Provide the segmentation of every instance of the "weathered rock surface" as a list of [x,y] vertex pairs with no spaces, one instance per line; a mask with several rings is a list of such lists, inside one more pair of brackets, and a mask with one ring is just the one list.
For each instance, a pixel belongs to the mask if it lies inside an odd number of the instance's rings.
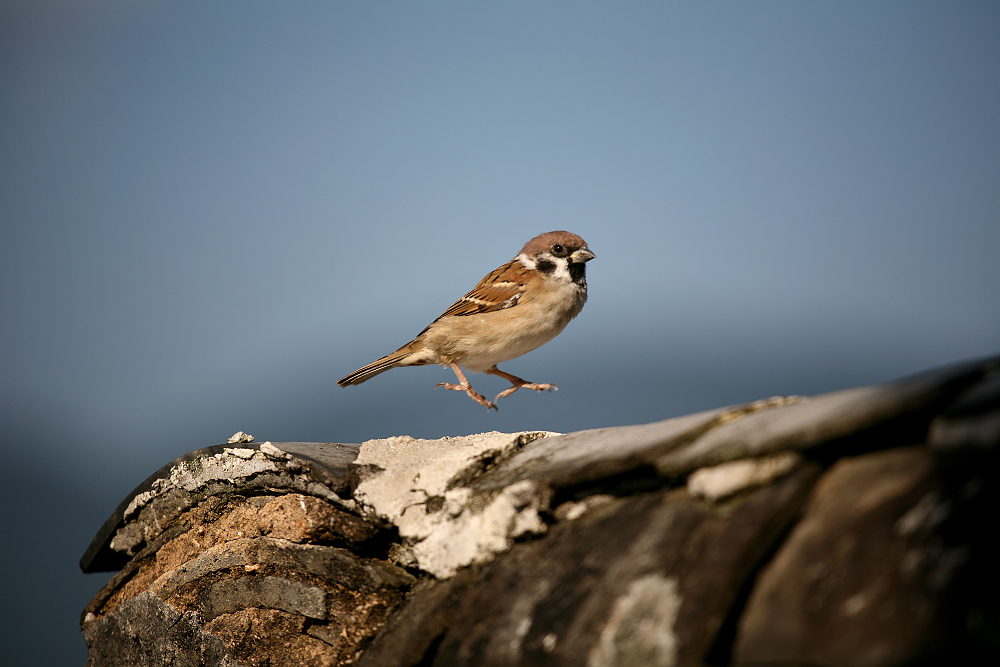
[[1000,359],[989,359],[899,380],[810,398],[776,398],[654,423],[571,433],[486,434],[430,441],[399,437],[356,445],[324,443],[251,443],[248,436],[189,454],[158,471],[118,506],[80,562],[85,571],[119,570],[85,610],[82,623],[93,665],[540,665],[777,665],[880,666],[995,661],[1000,655],[1000,550],[992,539],[992,522],[1000,509],[997,462],[1000,439]]

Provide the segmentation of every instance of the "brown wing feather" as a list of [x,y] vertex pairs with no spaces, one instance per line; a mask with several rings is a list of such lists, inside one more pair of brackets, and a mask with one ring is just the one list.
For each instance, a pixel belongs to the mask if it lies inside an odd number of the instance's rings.
[[[514,259],[490,273],[481,280],[474,289],[457,301],[434,321],[451,316],[460,316],[494,311],[509,307],[517,304],[509,302],[522,293],[529,277],[526,271],[521,268],[518,260]],[[518,265],[515,269],[514,264]]]

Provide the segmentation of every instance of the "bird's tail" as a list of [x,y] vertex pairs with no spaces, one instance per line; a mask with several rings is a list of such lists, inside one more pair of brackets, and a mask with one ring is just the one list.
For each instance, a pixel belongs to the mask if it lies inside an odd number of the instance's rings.
[[411,358],[416,350],[412,349],[415,341],[404,346],[398,350],[375,361],[357,370],[338,381],[337,384],[342,387],[360,384],[377,375],[398,366],[423,365],[429,362]]

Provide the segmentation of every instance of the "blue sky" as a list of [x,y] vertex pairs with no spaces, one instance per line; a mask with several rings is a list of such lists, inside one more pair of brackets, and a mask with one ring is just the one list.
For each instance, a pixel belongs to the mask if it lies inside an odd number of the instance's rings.
[[[243,429],[263,439],[355,442],[397,434],[432,437],[492,430],[570,430],[648,421],[779,394],[811,394],[880,381],[999,350],[1000,335],[1000,5],[993,2],[515,3],[14,2],[0,5],[0,267],[0,414],[15,481],[5,493],[43,496],[18,520],[29,545],[3,551],[4,567],[24,571],[24,587],[38,585],[40,567],[60,604],[51,655],[25,656],[21,663],[84,660],[74,616],[102,582],[75,572],[75,560],[119,499],[162,463]],[[554,394],[516,393],[493,415],[454,392],[431,391],[451,373],[438,367],[395,370],[358,387],[338,389],[336,379],[403,344],[531,237],[556,228],[578,232],[598,255],[589,265],[590,302],[556,341],[502,368],[532,380],[559,384]],[[490,397],[506,385],[500,379],[478,375],[472,384]]]

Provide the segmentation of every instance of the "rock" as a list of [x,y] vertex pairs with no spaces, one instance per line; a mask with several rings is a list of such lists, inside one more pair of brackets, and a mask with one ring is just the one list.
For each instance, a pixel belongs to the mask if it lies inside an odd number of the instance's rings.
[[181,613],[149,592],[143,592],[122,604],[119,613],[106,616],[83,623],[84,636],[91,651],[87,667],[100,667],[124,665],[135,667],[160,667],[164,665],[175,665],[183,667],[195,667],[199,665],[216,665],[220,667],[241,667],[241,663],[234,658],[222,640],[203,628],[197,615],[193,613]]
[[107,521],[80,562],[86,571],[119,570],[85,610],[82,625],[94,666],[127,664],[448,666],[455,665],[822,665],[832,667],[995,662],[1000,655],[1000,580],[989,521],[1000,509],[997,459],[1000,441],[1000,359],[986,359],[878,385],[807,398],[775,398],[654,423],[569,433],[493,433],[428,441],[403,436],[356,445],[328,443],[234,443],[198,450],[166,466],[137,488]]
[[[189,627],[179,638],[178,652],[229,656],[234,664],[257,665],[339,664],[352,658],[377,630],[417,580],[383,558],[365,558],[345,548],[325,544],[345,544],[360,552],[388,544],[379,536],[386,529],[360,520],[325,502],[300,493],[274,497],[212,497],[177,517],[176,523],[134,557],[93,600],[84,613],[85,639],[100,646],[97,651],[111,661],[118,652],[107,647],[122,642],[130,647],[122,656],[148,650],[152,665],[164,651],[162,633],[151,626],[149,634],[122,635],[120,628],[142,628],[151,610],[169,609]],[[141,597],[144,602],[139,606],[128,603]]]
[[[648,493],[604,503],[576,521],[554,526],[544,539],[521,543],[473,576],[450,618],[433,665],[647,664],[635,661],[650,652],[674,655],[674,665],[704,656],[711,648],[744,581],[792,519],[818,471],[807,465],[781,483],[745,496],[738,504],[719,510],[693,498],[683,489]],[[406,607],[400,613],[414,617],[404,629],[387,628],[386,635],[396,632],[412,633],[422,624],[440,625],[441,605],[426,606],[426,597],[419,600],[430,620]],[[375,645],[361,664],[396,664]],[[672,594],[659,605],[646,589],[650,586],[658,594],[668,590]],[[644,608],[667,625],[658,625],[638,612]],[[640,640],[647,631],[660,637],[649,646]],[[394,647],[401,643],[383,635],[379,643]]]
[[506,550],[514,539],[529,533],[542,533],[547,527],[538,515],[539,504],[530,481],[526,480],[509,485],[489,498],[474,495],[464,482],[509,457],[531,442],[547,436],[546,432],[513,434],[492,433],[430,441],[406,437],[369,441],[363,444],[355,463],[360,466],[377,468],[379,472],[366,476],[357,486],[353,495],[364,511],[393,524],[411,547],[411,565],[440,577],[452,576],[460,567],[491,560],[496,553]]
[[928,437],[929,446],[940,451],[974,448],[992,450],[1000,440],[1000,373],[994,373],[962,394],[952,405],[933,420]]
[[466,593],[475,574],[472,569],[464,569],[451,578],[441,580],[428,579],[415,586],[405,603],[387,622],[383,630],[376,635],[371,644],[358,659],[357,667],[398,667],[422,665],[430,665],[443,637]]
[[714,502],[731,496],[744,490],[765,484],[789,472],[802,457],[793,452],[781,452],[764,457],[737,460],[710,467],[700,468],[689,476],[687,482],[688,491],[693,495]]
[[235,494],[252,494],[282,489],[314,495],[350,510],[348,478],[359,446],[328,443],[279,443],[280,447],[267,442],[242,448],[220,445],[194,451],[165,466],[148,478],[131,493],[105,522],[81,559],[81,569],[86,572],[119,570],[146,544],[154,540],[166,526],[171,526],[184,511],[207,499]]
[[975,551],[979,556],[1000,555],[1000,550],[963,528],[977,519],[979,501],[970,504],[968,494],[985,481],[972,470],[964,470],[966,499],[947,490],[948,473],[926,447],[902,447],[837,461],[817,484],[801,521],[763,572],[743,614],[735,654],[738,660],[753,663],[808,663],[846,665],[907,665],[928,654],[952,655],[949,613],[976,614],[997,591],[973,597],[953,610],[947,594],[955,592],[960,573]]

